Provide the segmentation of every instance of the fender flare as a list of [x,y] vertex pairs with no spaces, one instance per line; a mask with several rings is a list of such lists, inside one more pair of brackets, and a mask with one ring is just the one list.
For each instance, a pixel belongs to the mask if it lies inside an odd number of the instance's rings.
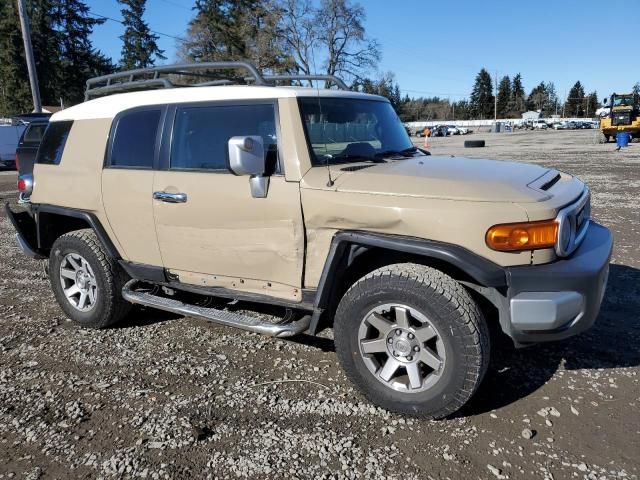
[[42,251],[48,249],[43,244],[42,223],[40,217],[42,213],[47,214],[48,213],[63,216],[79,219],[85,221],[89,226],[93,230],[109,256],[116,260],[120,260],[121,256],[117,249],[111,240],[98,218],[90,212],[76,209],[45,204],[35,204],[30,207],[34,216],[36,227],[37,246],[38,250]]
[[349,265],[356,248],[381,248],[387,250],[412,254],[445,262],[464,272],[482,287],[498,288],[507,286],[507,276],[504,268],[464,248],[457,245],[411,237],[355,231],[340,231],[333,237],[330,249],[319,281],[314,304],[314,312],[308,332],[312,334],[316,333],[321,314],[328,306],[334,285],[333,281],[345,264]]

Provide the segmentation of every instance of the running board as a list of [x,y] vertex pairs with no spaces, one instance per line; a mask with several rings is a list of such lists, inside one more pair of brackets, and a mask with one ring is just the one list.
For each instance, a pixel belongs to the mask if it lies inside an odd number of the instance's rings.
[[311,318],[308,314],[296,321],[282,324],[277,324],[261,321],[255,318],[227,311],[187,304],[175,299],[157,296],[146,292],[135,291],[133,287],[138,280],[131,280],[122,289],[123,298],[132,303],[146,306],[187,316],[199,318],[223,325],[276,337],[288,337],[300,334],[309,328]]

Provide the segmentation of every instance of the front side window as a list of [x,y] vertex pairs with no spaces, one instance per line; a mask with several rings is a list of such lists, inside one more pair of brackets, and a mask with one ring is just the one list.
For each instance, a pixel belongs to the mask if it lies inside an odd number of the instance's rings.
[[277,140],[274,108],[272,104],[255,104],[253,105],[227,105],[184,107],[177,110],[174,125],[170,164],[170,169],[193,170],[229,170],[227,143],[230,138],[236,136],[261,136],[264,143],[267,172],[272,171],[277,160]]
[[59,121],[57,122],[51,122],[47,128],[37,154],[36,163],[43,164],[58,165],[61,161],[66,142],[73,123],[73,121]]
[[314,97],[303,97],[298,100],[311,150],[312,163],[316,165],[367,160],[382,160],[389,155],[411,153],[415,150],[405,129],[390,103],[383,101],[348,98]]
[[115,167],[152,169],[155,152],[156,139],[161,113],[160,109],[125,112],[118,120],[113,135],[113,141],[109,165]]

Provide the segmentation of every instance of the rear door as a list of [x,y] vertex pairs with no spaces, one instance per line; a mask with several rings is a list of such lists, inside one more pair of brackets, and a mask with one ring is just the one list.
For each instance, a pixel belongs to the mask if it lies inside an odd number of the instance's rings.
[[[162,165],[155,175],[153,191],[176,195],[177,203],[154,200],[154,212],[159,245],[165,268],[184,282],[208,286],[215,286],[294,299],[300,299],[304,245],[303,223],[298,182],[286,182],[279,164],[277,102],[263,101],[185,105],[173,107],[168,114],[171,133],[164,136],[172,140],[163,146]],[[248,176],[235,176],[229,169],[227,146],[230,137],[256,134],[262,137],[266,148],[267,173],[271,179],[266,198],[252,198]]]
[[158,164],[159,146],[166,107],[142,107],[120,113],[114,120],[110,134],[102,177],[102,195],[105,211],[110,225],[119,243],[124,250],[123,255],[129,261],[146,265],[161,266],[162,262],[156,236],[153,214],[152,191],[154,168]]

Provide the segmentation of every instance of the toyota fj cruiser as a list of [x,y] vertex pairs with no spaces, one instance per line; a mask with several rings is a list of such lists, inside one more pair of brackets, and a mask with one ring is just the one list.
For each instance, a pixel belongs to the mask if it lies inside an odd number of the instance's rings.
[[[278,337],[315,333],[332,325],[338,357],[347,375],[372,402],[392,411],[442,418],[456,411],[473,395],[487,369],[490,351],[489,323],[494,322],[517,346],[569,337],[590,328],[597,316],[605,289],[612,246],[611,232],[590,219],[590,192],[578,178],[549,168],[509,162],[431,156],[414,147],[390,103],[385,98],[348,91],[340,80],[326,76],[327,89],[275,85],[310,78],[266,76],[245,62],[168,66],[116,74],[87,81],[87,98],[100,97],[52,115],[32,173],[19,178],[28,210],[7,212],[16,227],[19,246],[32,257],[47,259],[51,287],[63,311],[81,326],[101,328],[116,323],[135,303]],[[271,323],[220,305],[220,297],[283,307],[283,320]],[[198,83],[171,87],[199,68]],[[233,78],[220,79],[220,71],[233,72]]]

